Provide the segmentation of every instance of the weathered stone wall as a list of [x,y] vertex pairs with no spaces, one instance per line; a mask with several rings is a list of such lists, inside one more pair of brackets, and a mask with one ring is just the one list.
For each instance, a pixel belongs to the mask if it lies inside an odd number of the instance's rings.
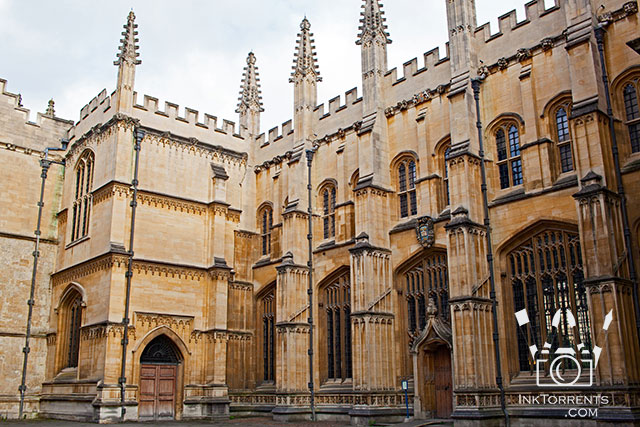
[[[38,113],[36,122],[29,122],[29,111],[18,104],[18,96],[6,91],[6,81],[0,79],[0,180],[3,184],[0,200],[0,282],[0,404],[0,417],[18,417],[19,387],[21,380],[28,313],[28,307],[34,259],[35,238],[41,182],[40,160],[46,147],[60,147],[60,138],[64,137],[71,123],[65,120]],[[59,210],[62,185],[62,167],[54,164],[49,170],[45,188],[41,228],[40,254],[35,286],[29,357],[26,381],[27,388],[25,414],[32,417],[38,410],[37,400],[44,379],[47,353],[46,337],[49,327],[48,322],[51,299],[50,276],[55,269],[55,258],[57,250],[57,214]],[[51,152],[50,158],[60,158],[56,152]]]

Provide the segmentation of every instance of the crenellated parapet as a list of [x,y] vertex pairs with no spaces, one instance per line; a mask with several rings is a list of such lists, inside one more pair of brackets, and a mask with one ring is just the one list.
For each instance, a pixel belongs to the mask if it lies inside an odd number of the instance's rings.
[[203,121],[201,122],[199,116],[199,111],[188,107],[184,107],[183,114],[180,114],[181,107],[177,104],[167,101],[164,102],[164,109],[160,108],[158,98],[144,94],[142,105],[137,104],[137,93],[134,92],[134,108],[141,113],[135,115],[143,119],[144,112],[152,114],[158,119],[162,120],[162,118],[173,120],[178,123],[187,124],[196,128],[205,129],[235,137],[239,139],[244,139],[240,134],[235,122],[227,119],[222,119],[222,126],[218,127],[218,118],[205,112]]
[[[566,37],[563,33],[567,26],[564,10],[565,6],[563,2],[556,1],[555,5],[545,9],[544,0],[532,0],[525,5],[525,18],[520,21],[514,9],[498,17],[499,26],[498,31],[492,34],[489,23],[485,23],[477,27],[474,31],[479,62],[487,66],[495,66],[501,69],[505,68],[505,59],[510,63],[517,63],[517,55],[518,49],[524,49],[533,50],[544,47],[544,51],[552,48],[559,39],[566,41]],[[539,37],[538,34],[544,34],[546,37]],[[535,31],[530,30],[535,27]]]
[[[16,117],[15,123],[22,123],[22,130],[15,132],[4,134],[0,134],[0,144],[3,144],[6,149],[23,151],[26,154],[38,153],[45,149],[45,145],[34,143],[46,139],[45,133],[52,131],[61,135],[73,124],[73,121],[68,120],[58,117],[53,114],[52,106],[48,107],[45,113],[38,112],[35,121],[31,120],[30,116],[31,110],[22,106],[22,98],[20,94],[11,93],[6,90],[7,80],[0,78],[0,99],[2,100],[3,114]],[[14,138],[13,134],[18,134],[23,133],[35,136],[42,134],[43,135],[33,138]]]

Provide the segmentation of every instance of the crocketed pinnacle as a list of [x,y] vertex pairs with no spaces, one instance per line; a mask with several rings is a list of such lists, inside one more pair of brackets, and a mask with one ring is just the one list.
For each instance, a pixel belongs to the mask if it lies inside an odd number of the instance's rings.
[[290,82],[294,82],[298,79],[304,78],[311,75],[315,80],[317,82],[321,81],[319,74],[315,49],[313,35],[310,31],[310,24],[305,16],[300,25],[301,31],[298,35],[298,39],[295,54],[294,52],[293,71],[291,75]]
[[240,93],[239,102],[236,112],[239,113],[243,113],[249,110],[262,112],[264,111],[263,106],[260,86],[259,81],[258,68],[256,65],[256,58],[253,52],[250,52],[246,60],[247,65],[243,70],[243,74]]
[[364,0],[362,7],[359,30],[361,31],[355,44],[360,45],[372,40],[379,39],[386,44],[390,44],[389,34],[387,31],[386,19],[379,0]]
[[119,53],[117,53],[117,59],[114,63],[114,65],[120,65],[124,63],[131,65],[138,65],[142,62],[136,58],[140,55],[137,51],[139,47],[136,43],[140,40],[135,37],[139,34],[135,29],[139,26],[135,22],[135,15],[133,11],[128,14],[127,22],[123,27],[125,31],[121,32],[124,38],[120,40],[121,44],[119,47]]
[[48,101],[48,105],[46,110],[45,113],[46,116],[53,117],[55,116],[55,110],[54,108],[55,104],[53,99],[51,99]]

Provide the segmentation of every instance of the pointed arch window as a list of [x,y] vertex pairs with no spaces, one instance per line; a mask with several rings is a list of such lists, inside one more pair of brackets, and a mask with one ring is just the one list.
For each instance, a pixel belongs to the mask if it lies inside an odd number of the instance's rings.
[[69,325],[68,348],[67,367],[77,367],[78,365],[79,348],[80,340],[80,330],[82,317],[82,299],[80,295],[77,295],[70,305],[69,316]]
[[60,369],[67,368],[77,368],[78,364],[80,345],[80,338],[82,322],[82,317],[84,302],[81,294],[75,288],[71,287],[65,291],[59,305],[58,331],[59,335],[56,366]]
[[326,333],[327,378],[334,380],[344,380],[352,377],[352,358],[351,335],[351,314],[350,297],[351,293],[349,273],[348,271],[333,280],[324,289],[322,295],[323,300],[322,303],[326,312]]
[[625,123],[628,129],[631,149],[632,153],[640,152],[640,113],[638,103],[638,92],[640,80],[625,85],[623,90],[623,94],[626,120]]
[[80,157],[76,165],[75,172],[75,195],[73,205],[72,225],[71,232],[71,241],[75,241],[88,235],[92,201],[92,189],[94,158],[94,153],[88,150]]
[[258,220],[261,236],[261,253],[263,256],[271,254],[271,233],[273,226],[273,211],[270,206],[266,206],[259,210]]
[[333,237],[335,237],[335,215],[336,193],[336,188],[333,186],[327,186],[322,191],[323,217],[323,238],[326,239]]
[[448,144],[445,149],[443,155],[443,178],[445,197],[445,206],[450,206],[450,193],[449,176],[448,161],[451,150],[450,144]]
[[275,381],[275,286],[260,300],[261,306],[262,338],[263,362],[263,379],[266,383]]
[[569,106],[563,105],[556,112],[555,117],[557,144],[559,156],[561,173],[569,172],[574,170],[572,150],[572,145],[567,112]]
[[400,217],[403,218],[417,214],[417,204],[416,187],[415,183],[416,179],[416,162],[412,159],[407,159],[400,162],[397,175],[398,177],[398,192],[400,207]]
[[[519,328],[517,332],[518,358],[520,371],[535,371],[535,363],[528,348],[535,344],[539,350],[545,342],[551,342],[552,348],[551,355],[558,346],[576,348],[580,343],[590,350],[592,346],[589,315],[581,254],[579,237],[577,233],[560,230],[548,230],[535,235],[507,255],[508,274],[512,289],[515,313],[525,309],[529,319],[528,327]],[[558,309],[571,311],[575,316],[577,326],[572,328],[564,314],[557,330],[552,327],[552,318]]]
[[515,186],[521,185],[523,181],[522,163],[520,155],[520,150],[519,131],[517,126],[513,124],[508,124],[500,127],[495,134],[497,153],[500,184],[500,188],[504,189]]
[[446,254],[442,252],[435,252],[424,257],[404,274],[404,291],[407,307],[407,324],[408,332],[411,337],[417,337],[426,325],[427,319],[427,307],[431,299],[438,310],[438,316],[447,321],[450,317],[449,308],[449,295],[447,261]]

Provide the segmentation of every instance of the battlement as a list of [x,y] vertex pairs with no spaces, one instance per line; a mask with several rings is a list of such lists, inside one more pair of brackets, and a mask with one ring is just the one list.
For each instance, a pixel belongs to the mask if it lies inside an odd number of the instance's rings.
[[281,126],[277,126],[270,129],[265,138],[265,133],[260,134],[257,138],[258,147],[261,147],[270,145],[285,138],[293,133],[293,125],[292,120],[288,120],[285,122],[283,122]]
[[9,108],[13,109],[13,114],[19,114],[24,122],[26,124],[37,127],[41,127],[45,121],[53,121],[65,125],[70,125],[74,122],[58,117],[49,115],[39,112],[36,115],[36,121],[34,122],[30,120],[30,114],[31,110],[21,105],[21,95],[12,93],[6,90],[7,84],[7,80],[0,78],[0,94],[4,97],[8,98],[6,104],[4,101],[2,105],[10,104]]
[[362,97],[358,97],[356,86],[344,93],[345,104],[341,104],[341,95],[337,95],[329,100],[329,111],[325,113],[325,105],[324,103],[317,105],[314,111],[316,114],[316,120],[323,120],[332,115],[334,115],[347,109],[351,106],[362,101]]
[[66,136],[69,128],[73,125],[73,121],[63,119],[52,114],[53,110],[46,113],[37,112],[35,121],[30,120],[30,110],[21,105],[21,95],[12,93],[6,90],[8,81],[0,78],[0,117],[4,123],[0,131],[0,147],[30,155],[39,155],[48,146],[59,146],[61,138]]
[[554,0],[554,5],[546,9],[544,0],[533,0],[525,4],[525,19],[519,21],[515,9],[508,12],[498,17],[498,32],[491,34],[490,22],[485,23],[477,27],[474,32],[476,39],[481,40],[488,43],[502,36],[507,36],[511,33],[531,23],[537,24],[542,18],[553,12],[560,10],[561,8],[558,0]]
[[103,112],[109,109],[111,105],[111,98],[107,96],[106,89],[103,89],[97,96],[92,99],[89,103],[82,107],[79,120],[81,121],[85,119],[93,112],[100,108],[102,112]]
[[[199,133],[205,130],[228,135],[241,139],[245,139],[239,133],[240,131],[235,122],[226,119],[222,119],[221,127],[218,127],[219,118],[204,112],[202,122],[200,122],[200,111],[185,106],[181,116],[179,105],[169,101],[165,101],[163,110],[160,107],[160,102],[158,98],[148,95],[143,95],[143,105],[137,104],[138,96],[137,92],[133,92],[133,99],[134,116],[141,119],[143,123],[162,129],[173,129],[177,128],[171,124],[163,121],[169,120],[176,124],[184,124],[198,130]],[[185,128],[181,127],[180,133],[185,135],[190,132]]]
[[385,80],[386,84],[393,86],[406,81],[411,81],[417,76],[429,70],[431,70],[449,61],[449,44],[448,41],[445,45],[446,51],[446,56],[442,58],[440,56],[440,49],[437,47],[423,54],[423,66],[418,69],[418,61],[416,57],[408,61],[403,64],[403,77],[397,78],[398,70],[396,66],[385,73]]

